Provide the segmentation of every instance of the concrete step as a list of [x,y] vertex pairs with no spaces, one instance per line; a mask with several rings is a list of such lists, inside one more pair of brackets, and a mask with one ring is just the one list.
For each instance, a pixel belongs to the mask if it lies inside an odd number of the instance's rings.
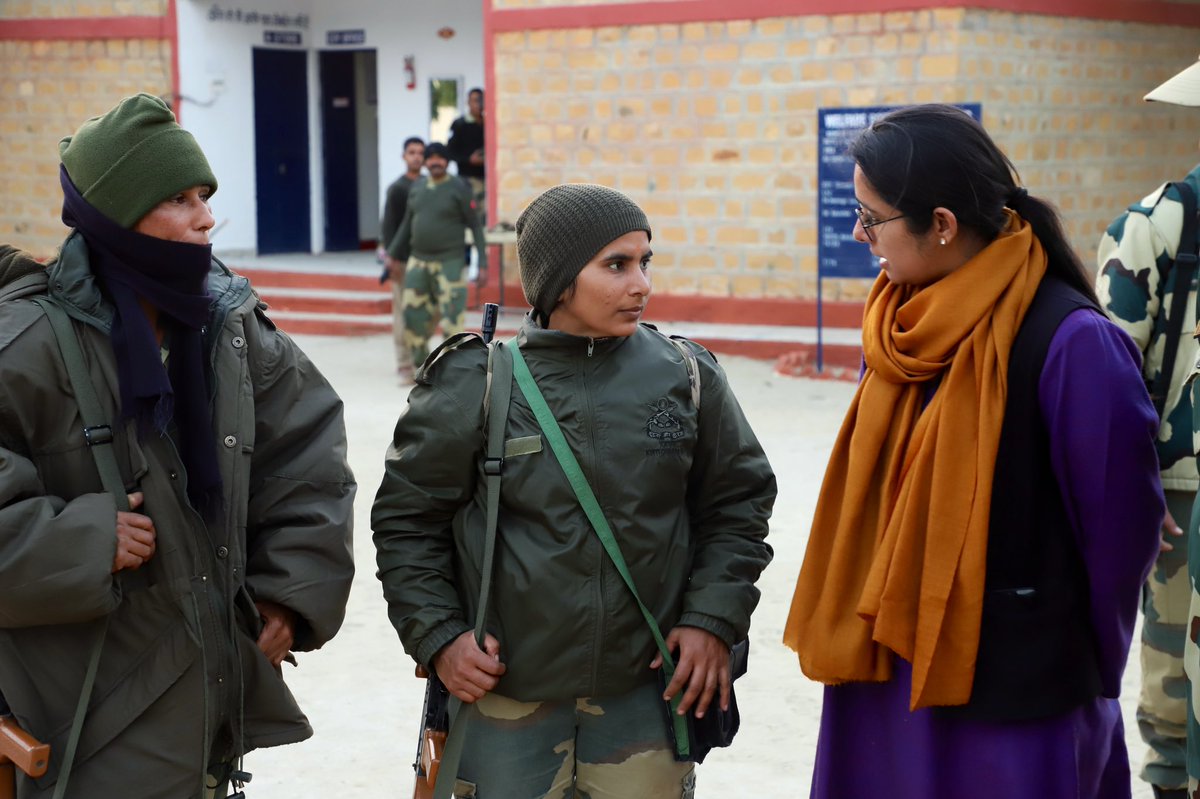
[[329,290],[317,288],[295,288],[267,285],[260,288],[256,284],[256,291],[273,311],[329,313],[345,315],[391,315],[393,296],[390,291],[368,290]]

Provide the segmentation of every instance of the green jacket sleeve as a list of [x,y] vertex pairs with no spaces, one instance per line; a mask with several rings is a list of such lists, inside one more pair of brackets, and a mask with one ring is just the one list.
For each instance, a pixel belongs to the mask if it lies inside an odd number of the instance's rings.
[[435,383],[421,378],[410,394],[407,406],[398,421],[384,462],[384,476],[373,506],[371,519],[378,567],[389,615],[407,653],[425,666],[442,647],[470,628],[456,586],[454,567],[455,547],[452,528],[454,516],[473,496],[478,465],[483,455],[482,405],[487,353],[453,353],[436,364]]
[[409,186],[399,180],[390,185],[387,191],[385,204],[380,226],[380,243],[386,247],[390,242],[399,228],[407,208],[407,194]]
[[70,501],[47,495],[32,461],[0,445],[0,585],[0,628],[78,623],[106,615],[115,609],[120,599],[111,572],[116,549],[116,506],[108,493],[85,494]]
[[247,586],[254,599],[274,601],[295,611],[303,621],[298,626],[294,648],[301,651],[319,648],[336,634],[342,622],[354,570],[352,543],[353,500],[356,488],[346,457],[346,438],[342,402],[327,381],[292,341],[256,313],[245,326],[255,401],[255,441],[251,463],[247,523]]
[[698,356],[702,391],[698,425],[698,437],[687,493],[695,556],[690,585],[684,597],[681,625],[700,627],[720,637],[728,646],[746,636],[760,593],[754,584],[774,554],[765,539],[777,490],[775,476],[765,454],[729,386],[725,374],[708,353],[701,350]]
[[411,251],[412,220],[413,214],[412,205],[408,202],[400,226],[386,248],[390,257],[397,260],[407,261]]
[[478,267],[481,272],[487,270],[487,257],[486,238],[474,202],[469,186],[464,179],[460,179],[459,194],[461,212],[464,223],[472,232],[472,237],[477,254],[478,262]]

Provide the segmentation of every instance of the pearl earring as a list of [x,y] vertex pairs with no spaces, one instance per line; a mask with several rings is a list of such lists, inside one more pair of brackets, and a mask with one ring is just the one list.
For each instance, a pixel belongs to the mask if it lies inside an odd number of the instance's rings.
[[943,237],[944,238],[940,238],[939,243],[944,246],[947,242],[945,238]]

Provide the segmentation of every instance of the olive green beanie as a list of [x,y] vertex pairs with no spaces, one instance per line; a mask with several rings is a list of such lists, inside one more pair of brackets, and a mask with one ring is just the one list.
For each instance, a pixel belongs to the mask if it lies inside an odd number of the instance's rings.
[[59,147],[61,160],[76,188],[92,206],[123,227],[130,228],[159,203],[177,193],[204,184],[215,192],[217,181],[206,158],[192,135],[178,125],[170,108],[158,97],[143,93],[126,98],[105,114],[88,120],[73,135],[60,140]]
[[516,227],[520,276],[525,295],[532,307],[548,317],[562,294],[571,284],[585,265],[607,244],[632,231],[641,230],[651,236],[651,229],[644,211],[626,195],[610,188],[592,184],[564,184],[549,189],[530,203],[517,220]]

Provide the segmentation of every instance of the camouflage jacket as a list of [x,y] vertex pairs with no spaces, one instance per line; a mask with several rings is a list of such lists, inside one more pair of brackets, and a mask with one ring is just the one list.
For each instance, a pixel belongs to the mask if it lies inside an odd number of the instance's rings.
[[[1148,383],[1156,378],[1163,364],[1167,322],[1176,273],[1168,271],[1176,254],[1182,232],[1182,204],[1176,191],[1164,185],[1131,207],[1109,226],[1099,245],[1097,294],[1107,315],[1133,338],[1143,353],[1143,375]],[[1200,350],[1192,332],[1196,325],[1196,280],[1193,276],[1172,377],[1169,386],[1157,443],[1164,489],[1195,491],[1200,487],[1192,430],[1192,398],[1187,382]],[[1185,178],[1200,197],[1200,165]]]

